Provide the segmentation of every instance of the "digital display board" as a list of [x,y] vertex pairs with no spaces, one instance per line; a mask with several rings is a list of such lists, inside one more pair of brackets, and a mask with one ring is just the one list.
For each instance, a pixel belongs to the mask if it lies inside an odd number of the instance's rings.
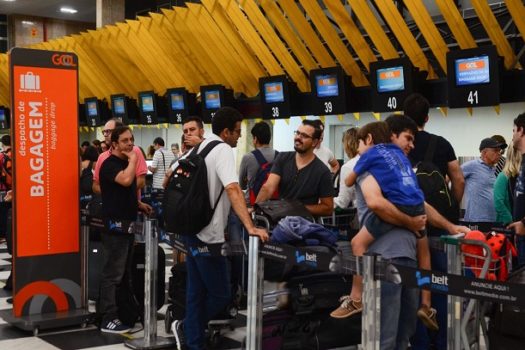
[[455,60],[455,80],[457,86],[465,86],[479,84],[486,84],[490,83],[490,68],[489,57],[486,55],[482,56],[465,58],[459,58]]
[[281,82],[268,82],[264,83],[264,91],[265,101],[268,103],[273,103],[284,102],[284,92],[283,83]]
[[184,97],[182,93],[178,92],[172,92],[170,95],[170,101],[171,109],[174,110],[183,110],[185,109],[184,102]]
[[123,97],[114,97],[112,103],[113,101],[113,112],[116,114],[125,114],[125,98]]
[[5,110],[2,108],[0,108],[0,122],[4,122],[6,121]]
[[154,107],[153,96],[151,95],[143,95],[141,96],[142,110],[144,112],[152,112],[154,111]]
[[376,71],[377,77],[377,91],[380,93],[398,91],[402,91],[405,89],[404,74],[404,70],[402,66],[395,66],[397,67],[381,68]]
[[218,109],[221,107],[220,96],[220,91],[218,90],[207,90],[209,91],[205,91],[205,105],[207,109]]
[[93,117],[94,117],[98,116],[98,112],[97,103],[96,101],[89,101],[88,100],[87,105],[88,116]]
[[317,96],[320,97],[337,97],[339,94],[339,89],[337,75],[335,74],[326,74],[322,75],[315,75]]

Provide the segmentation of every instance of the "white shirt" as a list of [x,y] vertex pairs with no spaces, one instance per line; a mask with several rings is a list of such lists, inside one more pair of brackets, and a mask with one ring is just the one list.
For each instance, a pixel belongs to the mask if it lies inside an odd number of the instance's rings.
[[336,159],[332,151],[328,148],[322,145],[318,148],[314,148],[314,153],[330,170],[331,172],[331,166],[329,162]]
[[[212,207],[214,206],[220,193],[222,188],[234,183],[238,183],[238,178],[234,156],[231,147],[224,142],[215,146],[206,157],[205,160],[207,169],[208,185],[210,196],[210,202]],[[224,190],[218,203],[213,216],[211,222],[196,235],[202,241],[209,244],[216,243],[222,243],[225,241],[224,234],[231,205],[229,198],[225,190]],[[217,135],[212,135],[204,140],[200,146],[198,152],[200,153],[209,142],[213,140],[223,141]],[[178,161],[171,166],[174,170],[178,165]],[[181,158],[186,158],[190,152]]]
[[153,157],[151,166],[157,170],[153,174],[153,180],[152,187],[156,189],[162,189],[162,186],[166,171],[169,169],[170,165],[175,159],[173,152],[169,151],[164,148],[160,148],[156,150]]
[[334,198],[334,205],[340,208],[346,208],[350,206],[350,204],[355,207],[354,203],[353,203],[356,197],[355,190],[355,185],[349,187],[345,185],[345,180],[348,176],[353,170],[360,156],[358,155],[353,158],[345,163],[341,168],[339,181],[340,181],[338,197]]

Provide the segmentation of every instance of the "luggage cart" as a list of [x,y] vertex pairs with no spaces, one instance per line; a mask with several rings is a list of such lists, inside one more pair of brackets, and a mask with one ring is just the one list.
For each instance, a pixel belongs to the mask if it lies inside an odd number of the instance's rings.
[[358,230],[357,215],[357,210],[354,208],[347,208],[345,209],[338,209],[333,211],[332,215],[320,217],[318,221],[327,228],[335,231],[338,235],[338,240],[350,241],[352,237],[356,234]]
[[[449,297],[449,314],[448,339],[449,349],[469,349],[480,350],[480,326],[487,349],[489,344],[487,323],[484,317],[488,304],[482,301],[473,299],[465,299],[458,297]],[[443,241],[447,244],[448,262],[448,272],[485,279],[489,273],[497,275],[502,267],[502,261],[498,258],[492,258],[492,252],[490,247],[485,241],[469,239],[465,239],[463,234],[459,234],[454,236],[446,236],[442,237]],[[481,248],[480,254],[474,254],[463,251],[459,248],[464,245],[468,245]],[[510,250],[503,258],[510,267],[512,259],[512,254]]]

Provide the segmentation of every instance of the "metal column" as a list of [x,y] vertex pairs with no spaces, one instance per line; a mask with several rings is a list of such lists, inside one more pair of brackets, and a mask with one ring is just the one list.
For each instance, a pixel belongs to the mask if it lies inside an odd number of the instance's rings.
[[249,236],[248,267],[248,285],[247,316],[246,349],[253,350],[262,350],[262,320],[263,292],[264,258],[259,257],[259,237]]
[[[447,350],[457,350],[461,349],[461,319],[463,306],[462,305],[462,298],[457,296],[448,295],[447,312],[448,312],[447,325]],[[449,274],[461,275],[462,273],[461,259],[459,253],[459,247],[457,239],[448,238],[446,242],[447,264],[447,270]]]
[[365,307],[362,312],[362,324],[361,349],[368,350],[380,350],[380,315],[381,317],[380,302],[381,292],[380,281],[375,279],[375,268],[376,258],[379,259],[377,256],[365,255],[362,257],[363,265],[363,293],[362,300]]

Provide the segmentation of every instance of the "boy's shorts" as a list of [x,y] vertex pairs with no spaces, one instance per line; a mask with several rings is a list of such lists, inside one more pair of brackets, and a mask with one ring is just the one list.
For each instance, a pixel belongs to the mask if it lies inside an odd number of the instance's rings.
[[[395,225],[388,223],[384,221],[378,216],[372,212],[365,220],[364,225],[368,231],[374,238],[376,240],[383,235],[387,233],[396,227]],[[424,203],[414,206],[402,205],[395,205],[400,211],[408,215],[413,217],[425,214],[425,210]],[[419,231],[421,237],[426,236],[426,229]]]

